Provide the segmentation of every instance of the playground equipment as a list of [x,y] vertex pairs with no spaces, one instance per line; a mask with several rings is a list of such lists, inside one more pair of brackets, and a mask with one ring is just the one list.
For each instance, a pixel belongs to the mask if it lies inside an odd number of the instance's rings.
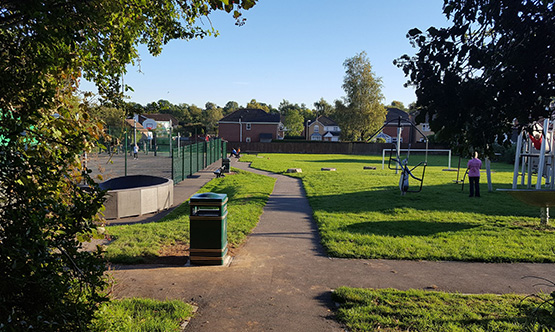
[[[390,149],[390,155],[388,164],[388,168],[396,171],[396,175],[401,170],[401,174],[399,182],[399,187],[402,196],[409,192],[417,193],[422,190],[426,166],[427,166],[428,144],[427,136],[420,131],[412,122],[409,122],[412,128],[413,128],[421,134],[426,144],[425,153],[425,160],[412,167],[409,167],[408,162],[410,154],[410,143],[407,151],[406,159],[401,160],[401,136],[403,128],[401,124],[402,119],[400,118],[386,121],[382,127],[367,140],[369,141],[381,132],[385,127],[391,123],[397,122],[397,138],[395,143],[393,143],[395,149]],[[419,182],[419,186],[417,190],[409,190],[409,179],[411,178]],[[414,175],[413,171],[419,167],[423,168],[420,177]],[[393,157],[393,151],[395,151],[395,157]],[[393,161],[394,167],[391,166]],[[383,153],[385,157],[385,149]]]
[[[461,166],[461,162],[462,158],[460,155],[458,161],[457,175],[457,179],[452,181],[456,184],[463,184],[464,187],[464,182],[467,172],[466,170],[465,172],[462,179],[459,179],[460,172]],[[450,171],[450,166],[449,169]]]
[[433,154],[447,153],[447,169],[444,169],[444,171],[448,171],[453,170],[451,167],[452,150],[450,149],[399,149],[398,151],[396,147],[392,148],[394,149],[388,148],[382,149],[382,169],[386,168],[385,167],[385,161],[386,153],[390,153],[391,155],[391,151],[408,152],[423,152],[426,154],[430,153]]
[[[458,184],[462,184],[461,188],[461,192],[464,192],[464,186],[466,178],[468,174],[469,169],[467,168],[466,168],[462,178],[461,180],[460,178],[461,162],[462,158],[460,155],[458,160],[457,175],[457,179],[452,181],[454,182],[452,183]],[[450,169],[451,168],[447,169],[450,170]]]
[[[555,128],[555,122],[545,118],[543,124],[537,122],[528,127],[523,129],[519,135],[516,149],[512,188],[510,189],[498,189],[498,191],[505,191],[517,199],[527,204],[540,207],[541,224],[547,225],[549,221],[549,206],[555,206],[555,169],[554,164],[555,160],[555,156],[553,148],[553,143]],[[519,176],[521,186],[526,186],[525,189],[518,189]],[[536,180],[534,184],[534,172]]]

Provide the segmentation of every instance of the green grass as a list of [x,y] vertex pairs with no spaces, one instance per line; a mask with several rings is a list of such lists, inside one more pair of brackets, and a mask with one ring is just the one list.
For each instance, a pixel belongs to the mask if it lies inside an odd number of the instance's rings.
[[[105,230],[113,240],[106,248],[106,258],[113,263],[122,263],[129,264],[145,262],[149,258],[159,256],[161,250],[165,247],[174,245],[178,243],[187,245],[189,241],[189,215],[190,209],[188,203],[183,203],[161,220],[154,223],[108,226]],[[237,174],[230,175],[212,180],[203,187],[199,192],[209,192],[224,193],[228,195],[228,242],[233,247],[237,247],[245,241],[246,237],[256,225],[275,183],[275,179],[273,178],[233,169]]]
[[[337,257],[430,260],[481,261],[488,262],[555,262],[555,227],[539,227],[539,208],[527,206],[503,192],[496,192],[495,188],[509,188],[512,181],[512,165],[492,163],[492,179],[494,191],[488,194],[486,175],[482,175],[481,184],[482,198],[468,198],[468,183],[465,187],[465,192],[461,192],[461,185],[454,184],[457,173],[441,171],[447,167],[447,156],[430,156],[424,179],[424,187],[421,193],[411,193],[401,196],[398,187],[399,176],[394,170],[382,169],[381,156],[282,154],[260,154],[256,156],[244,155],[241,161],[252,161],[252,167],[282,174],[289,168],[301,168],[303,172],[290,175],[301,178],[319,228],[323,244],[329,255]],[[416,165],[423,156],[411,155],[409,165]],[[336,172],[321,171],[322,166],[337,168]],[[362,166],[376,166],[377,170],[364,170]],[[453,158],[452,167],[456,167],[459,158]],[[463,161],[462,178],[467,161]],[[416,169],[415,174],[421,174],[421,169]],[[412,180],[411,189],[417,185]]]
[[493,332],[498,331],[555,331],[555,318],[548,308],[543,307],[537,310],[539,304],[538,300],[517,295],[471,295],[453,294],[416,290],[402,291],[391,289],[374,290],[342,287],[333,292],[333,298],[340,306],[336,316],[353,331],[475,331]]
[[182,331],[181,324],[193,315],[193,306],[176,300],[172,301],[159,301],[148,299],[143,299],[131,298],[133,299],[113,300],[103,304],[97,312],[90,329],[92,331],[115,332],[149,332],[158,331],[163,332],[178,331]]

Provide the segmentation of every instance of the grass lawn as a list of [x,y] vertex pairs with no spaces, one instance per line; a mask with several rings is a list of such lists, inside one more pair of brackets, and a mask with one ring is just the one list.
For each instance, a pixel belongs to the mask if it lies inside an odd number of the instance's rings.
[[543,306],[538,309],[539,300],[516,295],[473,295],[451,294],[418,290],[400,291],[392,289],[386,289],[378,290],[341,287],[333,293],[334,300],[341,305],[336,316],[353,331],[476,331],[492,332],[497,331],[555,331],[555,318],[553,314],[553,307]]
[[[161,251],[177,244],[187,247],[189,240],[189,215],[190,209],[188,203],[183,203],[161,220],[155,223],[108,226],[105,230],[113,240],[106,248],[106,257],[110,262],[129,264],[144,262],[147,258],[159,256]],[[256,225],[275,183],[275,179],[273,178],[233,169],[236,174],[231,174],[224,177],[211,180],[199,192],[209,192],[224,193],[228,195],[228,242],[231,247],[236,247],[245,241],[246,237]]]
[[[319,228],[323,244],[329,255],[336,257],[498,262],[555,262],[555,230],[553,226],[539,227],[539,208],[527,206],[503,192],[495,192],[496,188],[510,188],[513,165],[492,163],[492,180],[495,191],[488,193],[486,176],[484,172],[481,179],[482,198],[468,198],[468,183],[462,193],[461,186],[453,183],[457,176],[456,172],[443,171],[447,166],[447,156],[429,156],[422,191],[401,196],[398,187],[399,176],[394,170],[382,169],[381,156],[284,154],[244,155],[241,161],[252,161],[252,167],[282,174],[289,168],[301,168],[303,172],[290,174],[302,179]],[[409,165],[416,165],[424,157],[411,154]],[[336,172],[320,171],[323,167],[337,168]],[[375,166],[377,170],[364,170],[362,166]],[[453,158],[452,167],[457,167],[458,158]],[[418,185],[412,180],[410,189],[415,189]],[[416,169],[414,174],[421,175],[420,169]],[[460,177],[464,174],[465,161]]]
[[142,332],[162,331],[166,332],[175,331],[182,331],[181,324],[193,316],[193,306],[176,300],[172,301],[159,301],[148,299],[143,299],[131,298],[133,299],[115,300],[104,303],[97,312],[90,328],[91,331],[114,332]]

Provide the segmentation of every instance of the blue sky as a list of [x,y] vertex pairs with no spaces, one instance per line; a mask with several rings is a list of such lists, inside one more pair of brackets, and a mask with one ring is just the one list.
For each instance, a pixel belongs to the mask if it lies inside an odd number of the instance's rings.
[[[217,37],[210,37],[200,40],[170,42],[159,57],[151,57],[145,48],[141,47],[141,72],[135,67],[130,66],[124,80],[136,91],[128,93],[130,101],[143,104],[164,99],[176,104],[185,103],[203,107],[207,101],[223,107],[229,101],[235,101],[244,106],[252,99],[269,104],[277,108],[283,99],[312,108],[314,103],[322,98],[331,103],[345,95],[342,85],[345,72],[343,61],[362,51],[366,52],[376,75],[382,78],[385,104],[397,99],[407,105],[416,99],[413,89],[402,87],[406,80],[402,70],[392,64],[393,60],[404,54],[415,54],[406,37],[407,31],[415,27],[424,30],[431,26],[447,26],[448,22],[442,13],[442,0],[259,0],[257,5],[243,14],[247,21],[243,27],[236,27],[230,14],[216,13],[210,17],[211,23],[221,34]],[[90,89],[91,85],[84,82],[82,89]]]

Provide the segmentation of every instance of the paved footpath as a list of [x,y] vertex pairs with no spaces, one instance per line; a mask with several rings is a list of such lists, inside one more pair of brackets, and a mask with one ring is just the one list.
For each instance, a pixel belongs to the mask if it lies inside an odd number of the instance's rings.
[[172,267],[157,265],[119,267],[113,272],[117,282],[114,294],[118,297],[143,296],[162,300],[175,299],[196,303],[200,308],[185,331],[344,331],[343,327],[334,320],[331,291],[340,286],[375,288],[394,288],[404,290],[413,288],[465,293],[518,293],[527,294],[537,292],[539,288],[534,288],[535,280],[521,278],[525,276],[551,277],[555,269],[553,264],[502,264],[445,262],[337,259],[329,259],[323,250],[307,199],[299,179],[269,173],[248,168],[248,164],[236,162],[234,158],[231,166],[274,177],[277,181],[258,225],[248,239],[245,245],[238,250],[229,267]]

